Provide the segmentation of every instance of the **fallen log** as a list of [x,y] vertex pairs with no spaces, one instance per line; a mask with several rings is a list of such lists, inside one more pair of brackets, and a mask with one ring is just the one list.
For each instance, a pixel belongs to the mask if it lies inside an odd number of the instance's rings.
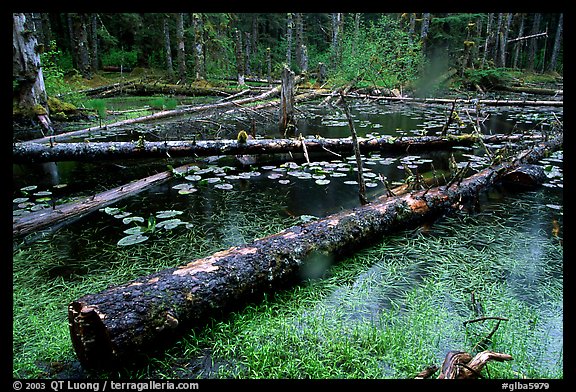
[[[427,103],[452,104],[455,100],[457,104],[465,104],[474,106],[477,104],[488,106],[544,106],[563,107],[563,100],[520,100],[498,99],[464,99],[444,98],[431,98],[383,96],[378,96],[355,94],[349,94],[345,97],[351,98],[381,100],[394,102],[411,103]],[[323,94],[327,96],[331,94]]]
[[[151,142],[147,141],[117,142],[97,142],[45,144],[28,142],[14,143],[12,159],[13,163],[33,163],[63,161],[92,161],[118,159],[215,156],[224,155],[254,155],[284,153],[295,153],[303,151],[303,145],[305,141],[308,152],[322,152],[328,150],[338,153],[353,152],[353,142],[351,138],[310,138],[304,139],[251,139],[243,143],[234,140],[176,141]],[[456,146],[470,146],[481,140],[485,143],[518,142],[525,140],[533,140],[539,136],[519,135],[503,135],[499,134],[479,136],[475,134],[465,134],[461,135],[398,137],[387,136],[376,138],[357,138],[361,152],[379,151],[392,152],[419,151],[438,149],[449,149]]]
[[393,197],[381,197],[366,205],[331,215],[319,220],[291,227],[279,233],[258,239],[243,246],[235,246],[207,257],[194,260],[185,265],[166,269],[105,290],[95,294],[88,294],[70,303],[68,309],[69,330],[74,349],[82,365],[87,368],[108,368],[127,365],[166,347],[191,328],[202,326],[210,317],[224,313],[265,292],[297,283],[301,278],[301,272],[319,259],[339,259],[395,230],[405,228],[437,216],[468,200],[475,200],[480,192],[505,178],[508,173],[519,165],[538,161],[548,152],[562,147],[562,135],[551,141],[543,143],[519,155],[512,161],[489,167],[459,182]]
[[555,96],[559,95],[563,95],[563,90],[544,88],[524,86],[510,86],[500,85],[495,87],[495,89],[505,91],[520,93],[536,94],[545,95],[551,95]]
[[[51,227],[54,229],[73,220],[78,219],[96,210],[107,206],[123,198],[134,195],[147,189],[153,186],[158,185],[172,177],[173,171],[172,170],[159,173],[106,191],[71,202],[56,206],[52,208],[35,211],[23,216],[13,217],[13,237],[18,238],[29,234],[35,231],[41,230]],[[173,170],[177,172],[185,172],[193,164],[187,164]]]

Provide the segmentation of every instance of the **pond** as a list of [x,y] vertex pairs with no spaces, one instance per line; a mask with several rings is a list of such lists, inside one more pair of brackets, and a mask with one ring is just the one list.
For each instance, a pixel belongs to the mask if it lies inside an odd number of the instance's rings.
[[[486,315],[506,317],[485,347],[513,355],[514,361],[493,365],[492,373],[505,377],[563,378],[562,240],[563,236],[563,157],[561,151],[541,161],[548,178],[542,189],[518,193],[498,186],[482,195],[480,212],[463,211],[418,228],[393,235],[343,261],[325,260],[296,288],[284,290],[189,335],[144,370],[127,370],[127,376],[182,378],[205,377],[222,378],[409,378],[431,363],[441,364],[447,350],[473,350],[493,328],[494,323],[474,323],[463,329],[462,322],[476,317],[471,308],[473,292]],[[307,163],[302,154],[259,157],[249,166],[230,156],[193,160],[194,167],[182,175],[84,217],[58,231],[14,241],[14,375],[18,377],[58,377],[87,376],[77,366],[67,330],[66,307],[71,300],[170,266],[182,265],[194,259],[280,231],[284,228],[360,205],[355,157],[327,153]],[[97,162],[64,162],[13,166],[13,210],[15,216],[99,192],[191,161],[167,158],[162,160]],[[235,138],[240,129],[251,130],[256,122],[255,137],[280,137],[273,111],[257,114],[243,109],[211,118],[186,116],[102,134],[99,140],[135,140],[141,134],[148,140],[170,140],[208,137]],[[444,151],[392,154],[376,152],[362,156],[369,201],[404,181],[412,173],[449,176],[448,160],[452,155],[460,168],[468,164],[477,172],[489,161],[481,147],[465,147]],[[351,101],[351,112],[359,137],[438,135],[450,111],[448,106],[393,104]],[[481,131],[487,134],[550,131],[563,114],[561,108],[503,108],[484,108]],[[343,110],[318,106],[318,102],[298,105],[298,132],[305,137],[347,137],[351,134]],[[470,132],[477,118],[472,116],[451,127],[454,133]],[[37,313],[42,302],[47,308]]]

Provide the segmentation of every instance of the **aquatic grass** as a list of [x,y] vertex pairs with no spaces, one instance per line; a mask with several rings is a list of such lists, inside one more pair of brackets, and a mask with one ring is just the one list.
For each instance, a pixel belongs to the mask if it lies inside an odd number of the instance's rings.
[[[563,357],[561,328],[562,310],[562,247],[546,230],[547,219],[557,213],[542,206],[536,193],[514,200],[515,215],[497,204],[479,214],[455,214],[437,220],[428,231],[414,230],[387,236],[380,242],[332,265],[323,279],[310,279],[293,288],[267,295],[224,318],[209,320],[206,328],[190,332],[164,353],[154,357],[144,368],[119,370],[112,376],[131,378],[410,378],[433,362],[440,366],[448,350],[472,350],[494,325],[493,320],[464,327],[463,322],[476,317],[470,300],[472,291],[482,304],[485,314],[506,317],[488,344],[488,349],[512,354],[514,361],[488,364],[490,377],[515,378],[523,376],[538,378],[561,378]],[[158,237],[152,242],[120,249],[106,239],[80,241],[82,263],[74,264],[63,249],[81,238],[64,231],[67,240],[57,241],[53,238],[14,253],[14,297],[18,302],[14,309],[14,375],[21,377],[49,377],[46,368],[50,362],[70,363],[74,358],[67,330],[66,306],[69,301],[89,292],[96,292],[111,284],[119,284],[149,273],[211,254],[227,245],[236,244],[279,231],[297,220],[274,214],[273,202],[263,199],[259,209],[246,202],[250,189],[244,192],[224,193],[210,205],[214,214],[197,220],[190,229]],[[80,270],[65,276],[49,276],[54,267],[63,268],[67,263]],[[535,295],[528,297],[515,285],[529,277]],[[526,225],[526,214],[531,216],[535,226]],[[42,317],[30,317],[42,308]]]

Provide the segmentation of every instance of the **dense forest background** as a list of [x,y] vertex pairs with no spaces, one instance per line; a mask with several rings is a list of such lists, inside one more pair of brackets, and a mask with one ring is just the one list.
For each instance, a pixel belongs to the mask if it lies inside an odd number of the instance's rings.
[[226,13],[30,13],[41,52],[41,60],[48,95],[55,95],[70,88],[69,78],[73,75],[89,81],[102,69],[128,71],[140,68],[162,71],[162,77],[173,83],[189,83],[237,76],[240,85],[245,77],[278,78],[285,64],[298,73],[306,73],[318,79],[320,67],[325,67],[328,79],[336,85],[354,80],[388,88],[402,88],[417,80],[422,73],[440,74],[450,68],[472,80],[497,74],[500,70],[513,69],[542,73],[563,71],[562,14],[552,13]]

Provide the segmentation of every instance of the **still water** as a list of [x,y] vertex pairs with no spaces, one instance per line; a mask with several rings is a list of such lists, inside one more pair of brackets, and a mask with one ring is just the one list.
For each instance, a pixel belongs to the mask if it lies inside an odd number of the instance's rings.
[[[308,164],[301,154],[281,155],[246,166],[230,156],[197,160],[194,168],[183,175],[111,205],[118,211],[96,211],[48,237],[61,252],[59,266],[50,270],[52,278],[60,274],[67,279],[87,271],[81,260],[91,258],[86,247],[73,245],[96,241],[110,250],[126,235],[126,230],[172,219],[143,242],[129,246],[145,246],[168,236],[202,235],[214,250],[245,244],[262,235],[264,222],[268,220],[285,227],[359,206],[356,163],[353,156],[338,156],[329,153]],[[563,192],[562,155],[561,151],[541,162],[549,179],[540,190],[521,195],[498,187],[482,195],[482,209],[471,222],[461,217],[447,225],[443,220],[429,229],[424,237],[417,231],[392,240],[385,257],[375,259],[371,267],[357,275],[354,285],[343,285],[332,294],[320,308],[345,306],[354,298],[347,314],[352,321],[374,318],[431,274],[431,267],[420,263],[426,254],[427,241],[442,238],[453,246],[464,243],[469,248],[506,252],[506,259],[515,263],[490,267],[484,272],[505,283],[509,295],[538,314],[542,320],[538,325],[541,340],[534,338],[542,373],[552,372],[562,354],[562,303],[547,297],[547,282],[562,283],[562,255],[549,251],[549,242],[562,240],[563,214]],[[96,162],[92,163],[62,162],[32,165],[13,165],[13,212],[17,215],[109,189],[189,161],[167,160]],[[450,155],[462,166],[470,160],[472,170],[479,170],[486,161],[483,150],[476,148],[459,148],[454,150],[411,154],[386,155],[375,152],[363,156],[363,165],[369,201],[385,193],[387,184],[392,187],[401,183],[412,173],[429,172],[438,177],[446,175]],[[356,102],[350,108],[359,137],[391,135],[436,135],[444,124],[448,113],[446,106],[393,105],[369,102]],[[214,135],[223,138],[234,138],[240,129],[250,130],[256,119],[248,112],[237,112],[212,120],[224,125],[216,129],[197,119],[174,119],[102,136],[98,140],[133,140],[141,133],[149,140],[183,139]],[[553,127],[555,119],[562,119],[562,109],[538,108],[499,108],[486,110],[478,120],[483,133],[518,133],[531,130],[546,131]],[[348,137],[350,131],[343,110],[307,104],[299,106],[297,129],[303,136]],[[273,113],[260,115],[255,133],[256,137],[278,137]],[[400,275],[392,275],[386,264],[393,258],[403,258],[406,265]],[[471,122],[453,126],[451,133],[469,132],[477,120],[476,115]],[[437,339],[444,345],[463,343],[451,334]],[[503,228],[512,243],[497,242]],[[463,237],[458,233],[471,232],[485,230],[483,235]],[[393,290],[382,285],[383,281],[398,281]],[[175,256],[174,265],[187,262]],[[416,235],[418,242],[410,241]]]

